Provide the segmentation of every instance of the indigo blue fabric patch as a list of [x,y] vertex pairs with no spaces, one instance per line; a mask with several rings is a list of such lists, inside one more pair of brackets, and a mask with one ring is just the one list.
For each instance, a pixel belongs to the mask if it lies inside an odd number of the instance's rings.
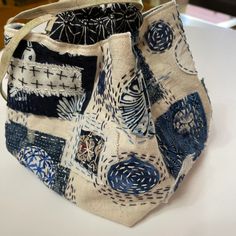
[[204,145],[207,139],[207,122],[206,117],[202,103],[198,93],[196,92],[175,103],[171,105],[168,111],[156,120],[156,134],[157,140],[165,162],[169,171],[173,177],[177,177],[180,170],[183,162],[188,155],[192,155],[195,161],[200,154],[203,149],[204,149]]
[[141,194],[150,191],[159,181],[159,173],[157,169],[151,164],[138,159],[134,154],[130,159],[120,162],[111,166],[108,172],[108,181],[111,187],[115,190],[119,192],[133,194]]
[[6,142],[6,146],[9,152],[13,154],[18,153],[23,146],[26,145],[28,133],[28,131],[26,127],[16,123],[12,122],[5,124],[5,130]]
[[133,77],[129,83],[125,87],[123,90],[119,101],[120,103],[119,109],[120,109],[122,117],[126,126],[135,134],[142,137],[145,136],[154,136],[154,124],[152,119],[149,101],[147,91],[146,85],[141,71],[133,72]]
[[162,53],[171,48],[173,41],[174,35],[173,37],[173,32],[171,28],[167,23],[162,20],[161,20],[157,22],[156,21],[151,24],[148,29],[144,36],[149,47],[152,51]]
[[[58,118],[70,120],[74,117],[78,116],[78,114],[83,114],[86,107],[85,102],[85,96],[71,96],[65,97],[61,95],[59,96],[42,96],[34,94],[29,94],[23,91],[19,91],[12,95],[8,96],[7,104],[11,109],[26,113],[32,113],[32,114]],[[7,88],[10,95],[11,86]]]
[[105,142],[103,138],[88,131],[81,130],[81,133],[79,138],[80,140],[78,145],[78,149],[77,154],[75,160],[90,173],[97,174],[99,160],[100,158],[100,154],[104,146],[104,142]]
[[[21,59],[24,57],[25,52],[32,51],[31,53],[34,57],[32,61],[33,61],[44,64],[51,64],[61,66],[73,66],[81,68],[82,80],[82,87],[86,93],[86,97],[84,103],[84,108],[86,108],[90,100],[91,96],[94,86],[95,77],[97,68],[97,56],[92,56],[74,55],[67,53],[61,54],[63,53],[56,52],[49,49],[45,46],[36,42],[33,42],[22,40],[13,54],[14,58]],[[58,79],[61,79],[63,83],[63,77]]]
[[56,170],[55,166],[51,158],[45,150],[36,146],[24,146],[18,154],[18,158],[21,164],[28,168],[30,170],[42,180],[47,186],[51,188],[54,184],[54,182]]
[[73,44],[84,44],[88,45],[93,44],[99,41],[103,40],[116,33],[122,33],[130,31],[132,34],[136,32],[142,24],[143,18],[141,13],[134,5],[130,4],[121,4],[117,3],[110,6],[98,6],[71,11],[69,11],[58,14],[56,19],[49,34],[51,38],[58,41],[65,42]]
[[65,194],[65,193],[69,179],[70,173],[70,169],[64,167],[60,165],[57,165],[56,168],[54,179],[54,183],[52,187],[53,190],[59,194],[64,196]]
[[39,147],[35,146],[24,146],[18,154],[19,162],[31,171],[47,186],[61,195],[64,195],[66,188],[70,172],[69,168],[65,168],[54,161],[47,152],[43,149]]
[[5,133],[6,137],[6,141],[7,147],[10,153],[14,155],[19,152],[22,148],[29,146],[34,146],[42,149],[45,150],[50,157],[55,163],[59,163],[61,160],[62,152],[63,152],[66,141],[64,139],[43,133],[42,132],[34,131],[28,129],[24,126],[11,121],[10,123],[6,123],[6,131]]
[[98,92],[101,96],[104,92],[106,87],[106,80],[105,82],[106,78],[106,73],[103,69],[100,73],[99,77],[98,88]]
[[30,170],[46,185],[61,195],[64,195],[66,189],[68,178],[69,178],[70,170],[60,165],[60,163],[65,144],[65,140],[64,139],[36,131],[29,130],[22,125],[18,124],[14,122],[9,122],[11,123],[6,123],[6,141],[8,150],[14,155],[18,157],[19,162]]
[[36,131],[34,133],[34,140],[33,144],[36,146],[40,147],[46,151],[50,156],[53,162],[54,161],[56,163],[60,163],[61,159],[61,156],[63,152],[66,142],[64,139],[47,134]]

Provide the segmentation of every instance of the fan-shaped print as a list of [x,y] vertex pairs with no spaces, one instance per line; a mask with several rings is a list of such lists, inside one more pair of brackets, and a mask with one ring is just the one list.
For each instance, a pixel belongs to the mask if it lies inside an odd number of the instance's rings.
[[57,106],[57,109],[58,115],[61,119],[72,120],[77,114],[81,112],[83,104],[85,100],[85,94],[81,96],[75,96],[70,98],[64,97],[60,100]]
[[142,137],[145,136],[153,136],[154,132],[154,126],[151,115],[149,102],[147,93],[147,89],[142,75],[141,71],[137,71],[139,72],[135,73],[129,84],[125,88],[121,96],[119,109],[121,110],[122,117],[126,126],[135,134]]

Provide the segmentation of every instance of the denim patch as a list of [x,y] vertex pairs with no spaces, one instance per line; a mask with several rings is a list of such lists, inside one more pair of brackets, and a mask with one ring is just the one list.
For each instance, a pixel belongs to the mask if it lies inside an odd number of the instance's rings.
[[9,122],[11,123],[6,123],[6,142],[8,150],[13,154],[13,155],[17,153],[23,148],[29,146],[34,146],[43,149],[49,155],[53,162],[58,163],[60,163],[62,154],[63,152],[66,141],[64,139],[57,137],[44,133],[39,132],[37,131],[29,130],[24,126],[20,124],[18,124],[14,122]]
[[66,190],[70,174],[70,169],[64,167],[60,165],[59,164],[56,168],[56,170],[54,180],[54,186],[53,184],[52,189],[58,193],[58,194],[63,195],[64,195]]
[[165,162],[169,171],[173,177],[177,178],[179,172],[186,157],[189,155],[193,156],[193,160],[196,160],[201,153],[204,148],[205,143],[207,139],[207,122],[206,117],[202,103],[198,93],[197,92],[187,96],[183,99],[178,101],[172,105],[170,107],[168,111],[156,120],[156,137]]
[[62,154],[64,149],[65,143],[66,143],[64,139],[47,134],[36,131],[34,133],[34,140],[33,144],[45,150],[50,156],[55,163],[60,163]]
[[28,132],[27,128],[26,127],[16,123],[12,122],[5,124],[5,130],[6,142],[6,146],[9,152],[13,154],[19,152],[22,146],[24,146],[26,143]]
[[159,173],[157,169],[151,164],[143,161],[139,159],[133,154],[129,159],[118,163],[111,166],[108,172],[108,181],[111,187],[115,190],[119,192],[133,194],[139,194],[147,192],[153,188],[157,184],[159,180]]

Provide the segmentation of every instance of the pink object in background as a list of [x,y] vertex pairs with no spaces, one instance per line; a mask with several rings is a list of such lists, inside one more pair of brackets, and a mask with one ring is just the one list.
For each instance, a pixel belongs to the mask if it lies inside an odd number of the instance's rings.
[[[232,17],[226,14],[221,13],[212,11],[201,7],[195,6],[190,4],[188,5],[187,6],[185,14],[204,20],[213,23],[217,24],[218,23],[230,20]],[[181,2],[182,0],[178,1]]]

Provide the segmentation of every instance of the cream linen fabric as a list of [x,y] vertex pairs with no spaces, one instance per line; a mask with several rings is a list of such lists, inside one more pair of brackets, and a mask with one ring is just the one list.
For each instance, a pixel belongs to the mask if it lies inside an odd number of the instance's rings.
[[[200,154],[204,147],[210,127],[212,112],[210,102],[203,81],[199,80],[188,44],[186,40],[175,2],[171,1],[144,14],[144,20],[135,44],[130,33],[115,34],[107,39],[92,45],[75,45],[59,42],[51,39],[46,35],[32,32],[23,38],[32,44],[37,43],[52,51],[75,56],[97,57],[95,78],[91,97],[83,114],[74,115],[70,120],[27,113],[8,107],[8,124],[16,124],[27,128],[29,142],[34,143],[36,139],[33,135],[36,131],[65,141],[61,155],[59,165],[69,171],[63,196],[78,206],[95,214],[127,226],[133,226],[161,203],[167,203]],[[88,171],[84,162],[78,162],[78,147],[86,132],[90,132],[88,141],[95,140],[101,145],[100,149],[95,149],[95,154],[100,157],[94,172]],[[144,114],[141,123],[134,128],[130,128],[126,115],[127,103],[132,103],[136,106],[135,98],[140,99],[139,110],[130,109],[132,122],[139,122],[133,117],[143,108],[140,104],[144,104]],[[32,94],[37,93],[32,86],[27,87],[9,78],[9,82],[17,92],[22,91]],[[188,145],[183,141],[183,150],[178,150],[182,143],[179,137],[171,133],[172,125],[184,139],[187,134],[194,138],[193,144]],[[5,34],[10,38],[15,37],[19,31],[10,24],[5,26]],[[102,68],[106,76],[106,89],[102,95],[99,92]],[[22,60],[11,58],[15,66],[23,62],[29,67],[39,64],[32,62],[28,63]],[[150,81],[150,76],[155,79],[154,83],[146,87],[142,81]],[[125,174],[124,170],[129,171],[132,176],[128,182],[132,187],[127,186],[127,182],[123,178],[129,179],[129,175]],[[22,152],[13,154],[22,162]],[[36,91],[43,96],[48,96],[44,89]],[[176,139],[176,147],[170,144],[170,138]],[[148,100],[149,104],[145,103],[145,96],[149,96]],[[64,92],[63,96],[67,97],[71,95]],[[139,174],[143,175],[141,180],[137,178]],[[186,156],[180,158],[180,152]],[[8,69],[8,74],[15,72]],[[176,155],[176,163],[172,158]]]

